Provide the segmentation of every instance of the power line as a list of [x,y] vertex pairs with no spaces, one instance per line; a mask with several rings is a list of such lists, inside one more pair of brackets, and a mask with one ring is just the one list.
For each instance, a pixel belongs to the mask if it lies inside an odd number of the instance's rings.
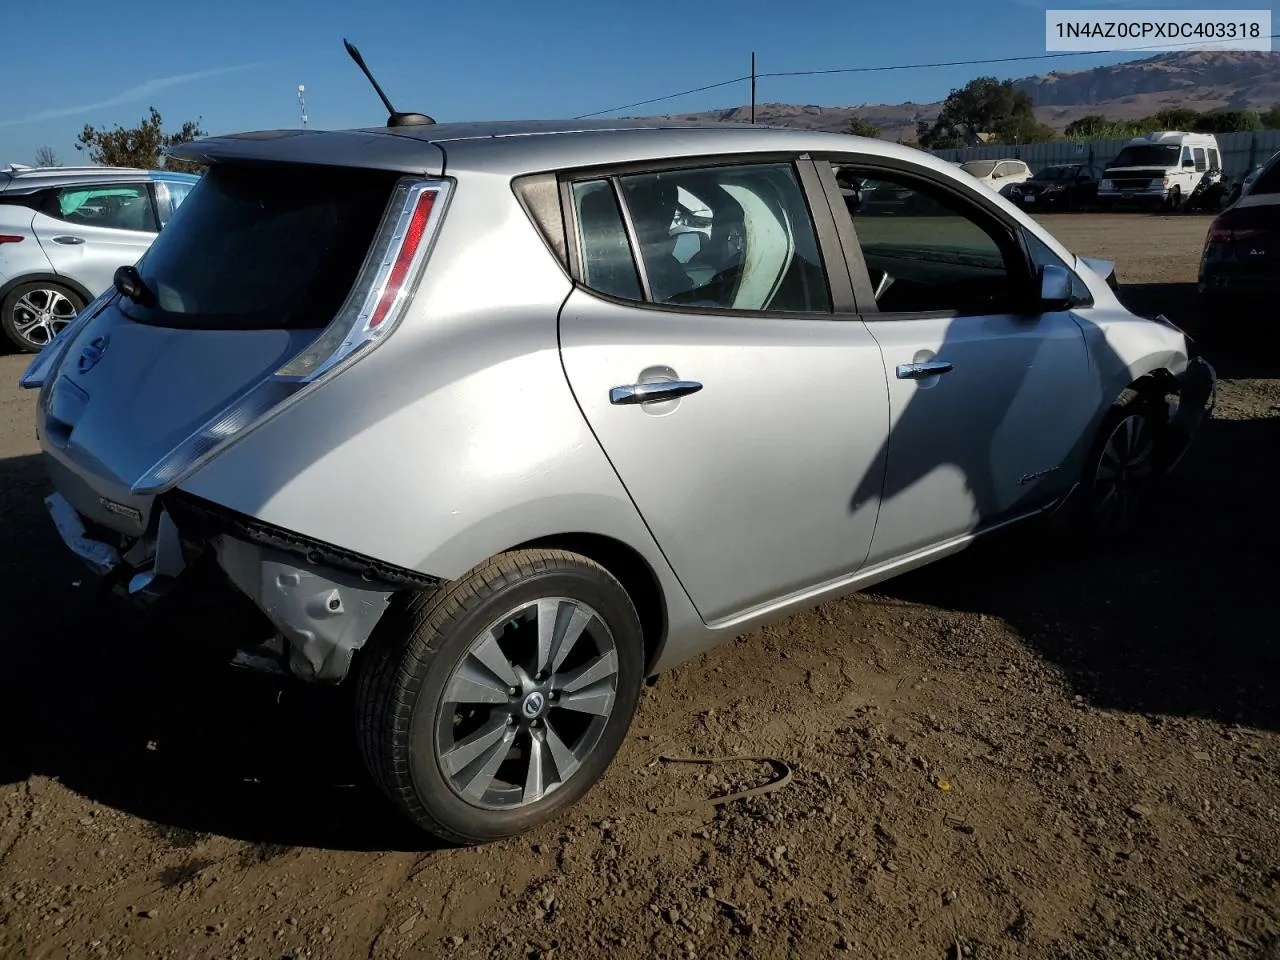
[[[768,78],[883,72],[902,70],[985,65],[1004,63],[1048,60],[1066,57],[1078,57],[1094,55],[1119,54],[1145,50],[1166,49],[1176,46],[1204,46],[1207,41],[1193,41],[1188,43],[1150,45],[1119,50],[1073,51],[994,58],[953,61],[841,68],[767,72],[754,74],[755,79]],[[578,116],[573,119],[586,119],[633,108],[674,99],[701,92],[751,80],[751,74],[731,79]],[[1273,33],[1265,39],[1280,39],[1280,34]]]
[[750,74],[741,77],[710,84],[671,94],[624,105],[578,116],[572,119],[585,119],[636,107],[673,99],[694,93],[701,92],[743,82],[751,79]]

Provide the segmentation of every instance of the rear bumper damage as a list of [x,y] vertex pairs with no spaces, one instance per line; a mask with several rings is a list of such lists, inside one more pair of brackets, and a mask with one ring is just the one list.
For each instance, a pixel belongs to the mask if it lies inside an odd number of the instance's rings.
[[[294,676],[306,682],[335,684],[346,677],[356,651],[366,644],[395,591],[428,588],[440,582],[267,526],[179,493],[162,499],[144,536],[119,544],[82,517],[68,500],[56,493],[45,500],[52,520],[68,549],[98,575],[116,580],[116,590],[143,607],[167,595],[199,556],[211,555],[229,583],[254,603],[278,634],[263,650],[274,650]],[[243,665],[254,657],[237,658]]]

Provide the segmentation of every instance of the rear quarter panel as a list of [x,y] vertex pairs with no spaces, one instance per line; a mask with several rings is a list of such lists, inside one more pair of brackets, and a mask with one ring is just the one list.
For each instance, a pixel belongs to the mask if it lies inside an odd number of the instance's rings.
[[[570,532],[608,536],[632,547],[650,564],[669,603],[686,598],[582,416],[566,383],[558,347],[558,313],[572,286],[515,200],[507,176],[461,174],[425,275],[408,315],[388,340],[324,386],[224,452],[181,486],[189,492],[287,529],[433,576],[456,578],[494,554],[531,540]],[[670,611],[673,630],[680,612]]]

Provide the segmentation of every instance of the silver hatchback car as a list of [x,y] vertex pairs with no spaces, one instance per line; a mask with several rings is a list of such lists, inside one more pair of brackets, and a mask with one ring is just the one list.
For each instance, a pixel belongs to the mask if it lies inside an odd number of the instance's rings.
[[14,346],[25,352],[39,352],[90,300],[112,286],[113,271],[122,264],[133,263],[143,254],[195,184],[198,176],[177,172],[101,166],[32,168],[14,164],[0,169],[0,328]]
[[[147,254],[33,361],[22,384],[39,391],[37,429],[56,490],[47,504],[67,547],[140,601],[158,595],[202,563],[258,608],[266,648],[301,681],[356,684],[358,739],[372,778],[415,824],[455,842],[484,842],[528,830],[576,802],[604,772],[625,737],[644,679],[754,626],[954,553],[1006,524],[1050,515],[1089,535],[1121,535],[1212,408],[1215,374],[1169,322],[1132,315],[1116,298],[1110,264],[1078,258],[1019,210],[941,159],[876,139],[746,126],[635,123],[424,124],[337,132],[286,130],[205,139],[173,151],[209,170]],[[863,205],[880,184],[912,203]]]

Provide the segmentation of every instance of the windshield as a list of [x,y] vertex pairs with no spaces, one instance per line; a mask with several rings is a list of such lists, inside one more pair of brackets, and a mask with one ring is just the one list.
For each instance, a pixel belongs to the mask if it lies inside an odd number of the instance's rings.
[[1047,167],[1036,173],[1034,179],[1045,181],[1068,181],[1074,179],[1075,175],[1079,168],[1075,166],[1066,165],[1068,166],[1053,166]]
[[198,183],[137,266],[144,283],[157,297],[153,308],[122,300],[122,309],[132,320],[155,325],[207,329],[323,328],[339,310],[358,273],[389,198],[393,182],[392,175],[358,170],[279,166],[214,166]]
[[1138,167],[1144,166],[1167,167],[1177,166],[1181,150],[1178,145],[1166,144],[1164,145],[1139,145],[1125,147],[1109,166],[1111,168]]
[[993,171],[996,165],[997,161],[991,160],[981,160],[968,162],[961,165],[961,169],[972,176],[981,179],[988,177]]

